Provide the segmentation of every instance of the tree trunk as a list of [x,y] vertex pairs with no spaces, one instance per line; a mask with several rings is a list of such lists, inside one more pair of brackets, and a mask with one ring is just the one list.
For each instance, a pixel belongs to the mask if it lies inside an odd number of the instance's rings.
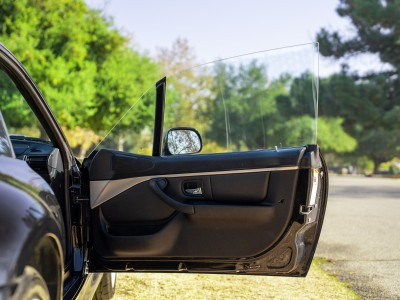
[[79,152],[79,157],[77,157],[82,159],[86,157],[87,149],[84,149],[82,146]]
[[120,151],[124,151],[124,147],[125,139],[121,136],[123,135],[119,135],[118,138],[118,150]]
[[379,167],[381,163],[381,160],[375,159],[373,161],[374,165],[373,174],[378,174],[379,171]]

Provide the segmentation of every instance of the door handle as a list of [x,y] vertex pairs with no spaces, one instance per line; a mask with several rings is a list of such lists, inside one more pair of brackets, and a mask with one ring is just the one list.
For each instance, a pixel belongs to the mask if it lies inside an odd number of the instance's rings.
[[200,187],[196,187],[198,188],[194,188],[190,189],[190,188],[184,190],[185,193],[189,195],[197,196],[201,196],[203,195],[202,188]]
[[197,180],[193,181],[189,181],[183,182],[182,186],[183,188],[184,194],[186,194],[188,196],[203,196],[203,193],[202,184],[200,180]]
[[164,190],[168,184],[166,179],[160,178],[150,179],[149,184],[150,186],[155,193],[157,195],[167,204],[176,210],[183,213],[191,215],[195,214],[195,210],[193,205],[190,205],[179,202],[175,200],[169,196],[164,192]]

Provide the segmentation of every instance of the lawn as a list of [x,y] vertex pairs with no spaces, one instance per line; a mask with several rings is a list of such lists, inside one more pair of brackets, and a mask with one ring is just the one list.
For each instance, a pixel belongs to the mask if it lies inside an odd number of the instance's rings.
[[323,260],[315,258],[307,278],[289,278],[254,276],[232,275],[176,274],[118,274],[117,281],[117,288],[115,299],[230,299],[360,299],[356,294],[348,289],[345,283],[340,282],[334,277],[326,273],[321,267]]

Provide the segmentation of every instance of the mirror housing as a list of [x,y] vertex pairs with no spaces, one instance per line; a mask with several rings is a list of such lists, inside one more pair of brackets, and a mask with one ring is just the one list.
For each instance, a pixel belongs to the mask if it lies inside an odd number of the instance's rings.
[[192,154],[199,153],[202,149],[202,141],[201,137],[199,133],[196,129],[188,127],[178,127],[176,128],[172,128],[167,131],[164,137],[163,144],[163,148],[162,155],[166,156],[184,154]]

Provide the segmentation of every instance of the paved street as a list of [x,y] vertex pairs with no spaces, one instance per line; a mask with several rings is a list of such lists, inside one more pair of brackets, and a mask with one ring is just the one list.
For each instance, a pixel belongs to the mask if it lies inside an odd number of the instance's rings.
[[350,288],[357,292],[360,296],[366,299],[400,299],[400,180],[379,178],[373,178],[346,176],[332,176],[330,178],[330,190],[327,211],[321,236],[316,255],[320,257],[324,257],[333,261],[325,266],[326,270],[337,275],[341,280],[350,283]]

